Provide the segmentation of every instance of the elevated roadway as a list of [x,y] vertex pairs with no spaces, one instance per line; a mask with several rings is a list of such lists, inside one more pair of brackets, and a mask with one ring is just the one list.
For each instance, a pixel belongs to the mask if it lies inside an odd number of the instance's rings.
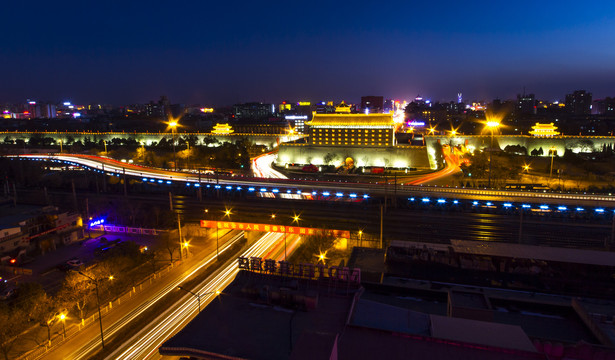
[[[541,192],[514,190],[502,190],[472,189],[460,187],[444,187],[413,185],[421,182],[414,181],[409,184],[392,184],[388,182],[384,184],[344,181],[322,181],[296,180],[273,178],[220,177],[216,179],[201,174],[171,171],[130,164],[107,158],[89,155],[64,154],[41,155],[37,154],[9,155],[13,159],[48,161],[81,167],[111,176],[136,178],[144,182],[173,185],[179,182],[189,186],[197,187],[206,186],[231,191],[243,191],[272,194],[276,196],[283,194],[298,194],[308,197],[315,196],[357,200],[378,197],[415,197],[424,196],[434,198],[446,198],[537,203],[560,205],[606,207],[615,207],[615,196],[608,194]],[[439,175],[448,176],[453,170],[450,166],[440,171],[425,176],[431,179]]]

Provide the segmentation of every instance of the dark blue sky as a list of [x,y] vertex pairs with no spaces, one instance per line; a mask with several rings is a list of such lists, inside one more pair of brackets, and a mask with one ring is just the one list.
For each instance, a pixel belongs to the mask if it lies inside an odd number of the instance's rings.
[[555,100],[576,89],[586,89],[594,93],[594,98],[615,95],[615,1],[470,1],[402,1],[396,2],[354,1],[350,2],[238,1],[109,1],[11,1],[3,6],[0,24],[0,103],[22,101],[26,98],[55,101],[70,100],[77,103],[96,102],[119,104],[150,101],[165,93],[172,102],[222,105],[248,101],[276,102],[282,100],[337,100],[358,101],[361,95],[379,95],[409,100],[419,93],[433,100],[452,100],[460,90],[466,99],[511,98],[525,89],[541,98]]

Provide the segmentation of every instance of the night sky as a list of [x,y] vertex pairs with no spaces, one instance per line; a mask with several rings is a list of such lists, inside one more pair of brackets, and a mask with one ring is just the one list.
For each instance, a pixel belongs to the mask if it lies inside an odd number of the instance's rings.
[[78,103],[98,102],[118,105],[156,100],[166,94],[172,103],[224,105],[248,101],[277,102],[283,100],[344,100],[357,103],[362,95],[382,95],[387,98],[410,99],[420,94],[435,101],[456,99],[457,92],[463,92],[465,100],[511,98],[525,89],[542,99],[555,100],[579,88],[594,92],[594,97],[615,96],[615,2],[611,1],[416,1],[383,2],[367,1],[340,2],[250,1],[109,1],[10,1],[2,5],[0,61],[0,102],[23,102],[27,98],[54,102],[68,100]]

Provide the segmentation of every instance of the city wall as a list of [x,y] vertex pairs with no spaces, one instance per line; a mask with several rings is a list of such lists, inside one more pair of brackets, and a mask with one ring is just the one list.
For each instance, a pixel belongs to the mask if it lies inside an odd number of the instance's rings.
[[[103,140],[110,144],[113,139],[133,139],[138,143],[142,143],[146,146],[149,146],[160,141],[165,138],[170,141],[173,137],[173,133],[137,133],[115,132],[0,132],[0,142],[7,140],[12,141],[23,140],[27,143],[29,139],[35,136],[46,138],[53,138],[58,146],[60,141],[65,144],[69,143],[69,140],[84,142],[86,138],[93,142],[98,143]],[[295,141],[306,135],[272,134],[254,134],[250,133],[244,134],[240,133],[226,134],[196,133],[176,133],[174,138],[191,136],[195,136],[198,140],[198,145],[206,144],[202,141],[206,138],[212,138],[221,143],[230,142],[235,142],[245,138],[257,145],[263,145],[269,148],[277,147],[281,143]]]
[[371,166],[405,168],[413,167],[418,168],[429,168],[430,164],[427,155],[425,146],[411,146],[377,147],[355,147],[333,146],[316,146],[304,144],[281,144],[276,162],[277,166],[283,166],[287,164],[302,164],[327,165],[325,159],[333,155],[330,165],[339,165],[349,157],[353,159],[356,166],[360,167],[367,166]]
[[[549,156],[549,150],[554,148],[557,156],[562,156],[568,148],[574,153],[582,153],[601,152],[604,145],[615,147],[615,137],[611,136],[568,136],[546,137],[539,137],[524,135],[493,135],[493,147],[503,150],[508,146],[521,146],[527,148],[527,154],[531,155],[533,151],[538,152],[542,147],[542,152],[539,156]],[[490,146],[491,142],[491,135],[473,135],[445,136],[434,136],[426,135],[425,142],[428,151],[433,150],[435,145],[439,140],[442,145],[465,145],[469,151],[479,150]]]

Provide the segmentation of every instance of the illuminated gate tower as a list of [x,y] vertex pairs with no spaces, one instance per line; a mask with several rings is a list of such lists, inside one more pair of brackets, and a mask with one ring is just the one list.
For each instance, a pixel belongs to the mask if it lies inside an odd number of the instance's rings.
[[388,147],[395,146],[395,126],[392,114],[383,114],[379,113],[369,114],[320,114],[314,113],[312,121],[306,123],[309,128],[309,144],[315,146],[371,147]]

